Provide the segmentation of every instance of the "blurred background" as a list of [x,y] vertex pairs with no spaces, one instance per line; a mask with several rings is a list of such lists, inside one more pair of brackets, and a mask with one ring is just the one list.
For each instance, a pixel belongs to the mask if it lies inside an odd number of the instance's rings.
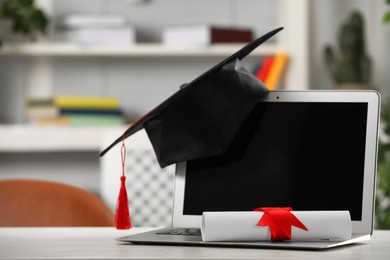
[[98,154],[101,148],[124,130],[133,121],[176,92],[183,83],[189,82],[212,66],[238,50],[244,43],[278,27],[284,27],[283,31],[257,49],[243,61],[248,70],[265,82],[270,89],[304,90],[311,89],[375,89],[382,95],[383,113],[379,162],[378,227],[390,227],[390,217],[387,213],[390,205],[390,166],[387,153],[390,116],[387,100],[390,96],[390,3],[385,0],[138,0],[39,0],[2,0],[0,4],[0,136],[0,179],[23,178],[53,180],[81,187],[101,196],[102,187],[115,186],[121,172],[112,173],[113,185],[104,174],[112,168],[102,167]]

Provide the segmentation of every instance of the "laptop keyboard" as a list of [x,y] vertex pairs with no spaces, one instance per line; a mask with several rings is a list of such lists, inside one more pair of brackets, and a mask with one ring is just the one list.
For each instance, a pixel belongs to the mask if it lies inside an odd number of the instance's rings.
[[201,230],[198,228],[174,228],[170,229],[157,232],[156,234],[169,235],[184,235],[197,236],[201,236]]

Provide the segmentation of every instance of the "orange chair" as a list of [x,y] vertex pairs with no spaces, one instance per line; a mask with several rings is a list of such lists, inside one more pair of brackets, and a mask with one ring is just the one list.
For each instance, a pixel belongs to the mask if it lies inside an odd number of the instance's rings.
[[84,190],[69,185],[47,181],[33,180],[0,180],[0,227],[31,226],[114,226],[114,218],[113,214],[101,200],[94,195]]

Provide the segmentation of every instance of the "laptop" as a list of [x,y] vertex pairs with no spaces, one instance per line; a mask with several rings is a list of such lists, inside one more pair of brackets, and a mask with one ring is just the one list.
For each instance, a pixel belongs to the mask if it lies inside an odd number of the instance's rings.
[[[324,249],[369,240],[373,232],[378,131],[380,104],[380,94],[374,91],[271,91],[256,107],[246,120],[226,153],[219,156],[180,163],[176,165],[172,227],[118,238],[119,241],[144,244],[189,245],[263,248]],[[349,210],[352,222],[352,238],[347,240],[298,241],[216,242],[203,242],[200,234],[201,216],[204,211],[250,211],[259,207],[292,207],[294,211],[329,210]]]

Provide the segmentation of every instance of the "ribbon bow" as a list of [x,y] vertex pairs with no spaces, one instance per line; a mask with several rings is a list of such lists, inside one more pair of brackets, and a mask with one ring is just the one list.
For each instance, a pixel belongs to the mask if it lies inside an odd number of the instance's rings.
[[269,226],[271,234],[271,240],[275,241],[286,240],[291,240],[291,227],[294,226],[304,230],[308,231],[304,224],[300,222],[298,218],[290,212],[292,209],[291,207],[279,208],[264,208],[260,207],[253,210],[254,211],[261,211],[265,213],[263,215],[256,226]]

